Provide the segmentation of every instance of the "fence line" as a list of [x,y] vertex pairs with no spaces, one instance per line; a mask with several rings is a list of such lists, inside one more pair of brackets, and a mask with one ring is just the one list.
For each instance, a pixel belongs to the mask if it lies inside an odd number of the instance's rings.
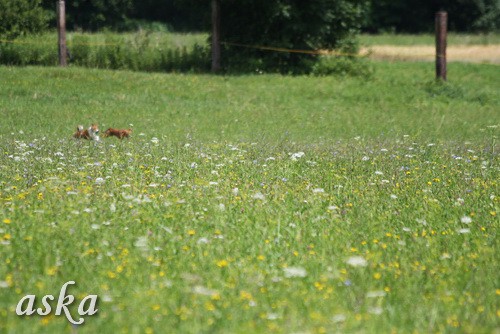
[[252,45],[236,43],[228,42],[221,42],[221,44],[230,46],[234,46],[248,48],[270,51],[282,52],[293,53],[307,54],[314,55],[322,55],[345,56],[358,57],[363,55],[356,53],[348,53],[340,52],[333,50],[312,50],[294,49],[275,47],[266,46]]
[[[344,56],[355,57],[364,56],[356,53],[348,53],[340,52],[333,50],[313,50],[291,49],[285,48],[264,46],[243,44],[238,43],[226,42],[220,42],[224,45],[233,46],[256,49],[268,51],[295,53],[315,55],[321,55]],[[84,43],[80,42],[73,42],[71,36],[67,41],[68,46],[122,46],[124,43],[110,43],[88,42]],[[34,42],[28,41],[8,40],[0,39],[0,43],[18,44],[27,45],[55,45],[55,42]]]
[[[253,48],[260,49],[265,51],[288,52],[298,52],[305,51],[305,53],[310,54],[338,56],[355,57],[369,57],[373,53],[376,59],[377,54],[377,50],[372,50],[371,47],[363,47],[359,54],[337,52],[333,50],[308,50],[290,49],[271,47],[225,42],[224,42],[220,43],[230,46]],[[124,46],[123,43],[88,42],[74,42],[73,37],[80,37],[77,35],[68,37],[68,46],[69,48],[77,46],[90,46],[101,47],[112,46],[110,47]],[[23,45],[47,45],[54,46],[56,49],[57,42],[31,41],[8,40],[0,39],[0,43],[16,44]],[[426,58],[434,57],[441,58],[443,56],[434,52],[412,52],[410,57],[407,59]],[[392,54],[383,54],[381,58],[388,58],[401,56],[405,59],[405,54],[400,55],[390,53]],[[486,62],[490,65],[500,66],[500,64],[493,62]],[[453,57],[454,53],[453,50],[447,55]]]

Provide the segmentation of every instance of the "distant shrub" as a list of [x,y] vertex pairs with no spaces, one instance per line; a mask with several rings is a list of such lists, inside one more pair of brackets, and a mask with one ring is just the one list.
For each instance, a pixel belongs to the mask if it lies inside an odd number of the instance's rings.
[[0,0],[0,37],[11,39],[24,34],[43,31],[48,25],[48,21],[50,18],[50,14],[40,7],[41,0]]

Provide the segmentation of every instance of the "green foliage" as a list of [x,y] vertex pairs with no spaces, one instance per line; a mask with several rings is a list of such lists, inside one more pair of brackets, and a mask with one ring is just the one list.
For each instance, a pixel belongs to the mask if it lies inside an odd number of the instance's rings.
[[23,34],[39,32],[43,31],[47,26],[50,15],[40,7],[41,0],[0,0],[0,38],[6,38],[11,39]]
[[[298,1],[271,1],[261,0],[257,1],[249,0],[241,1],[227,0],[221,2],[221,39],[225,42],[243,44],[250,46],[262,46],[280,48],[304,50],[333,49],[343,51],[352,49],[354,38],[360,26],[366,8],[364,0],[344,0],[340,1],[326,0]],[[224,51],[224,66],[230,69],[235,68],[250,71],[263,71],[289,73],[300,73],[309,72],[317,57],[298,53],[278,52],[249,47],[241,47],[228,45]]]
[[473,3],[475,3],[478,15],[474,17],[474,21],[472,23],[472,30],[483,32],[500,31],[500,1],[496,0],[477,0]]
[[[140,31],[133,34],[118,34],[114,33],[94,34],[87,34],[73,33],[68,35],[69,64],[79,66],[110,69],[124,69],[140,71],[169,71],[192,72],[204,72],[209,70],[210,60],[210,55],[208,47],[198,43],[206,39],[205,35],[195,36],[179,36],[174,34],[154,33],[147,31]],[[56,37],[53,33],[35,38],[28,36],[14,40],[10,43],[0,44],[0,63],[10,65],[38,65],[55,66],[58,62]],[[181,42],[183,38],[188,41]]]
[[401,1],[383,0],[371,0],[371,11],[364,29],[371,32],[405,32],[409,33],[426,32],[434,31],[434,16],[436,11],[443,10],[448,11],[449,30],[459,32],[492,32],[500,30],[500,1],[496,0],[442,0],[438,1],[430,0],[405,0]]
[[[131,11],[133,7],[133,0],[73,0],[71,1],[66,1],[67,27],[74,30],[91,30],[93,31],[105,28],[112,28],[124,21]],[[43,7],[51,11],[55,11],[55,1],[51,0],[42,0]]]

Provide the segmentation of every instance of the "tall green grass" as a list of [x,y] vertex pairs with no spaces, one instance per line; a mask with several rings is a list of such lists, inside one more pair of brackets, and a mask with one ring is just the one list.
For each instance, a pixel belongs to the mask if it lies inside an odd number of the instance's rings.
[[[77,33],[71,33],[67,35],[68,57],[68,63],[72,65],[96,68],[115,69],[125,69],[147,71],[206,71],[209,67],[209,52],[206,41],[207,36],[203,34],[183,34],[140,31],[134,33],[99,33],[95,34]],[[44,34],[39,36],[24,36],[13,41],[0,43],[0,63],[8,65],[37,65],[54,66],[58,65],[57,34]]]

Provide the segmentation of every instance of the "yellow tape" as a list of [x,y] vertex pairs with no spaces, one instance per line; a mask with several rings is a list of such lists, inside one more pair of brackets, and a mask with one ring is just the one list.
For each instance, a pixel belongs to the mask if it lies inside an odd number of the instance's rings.
[[273,47],[254,45],[241,44],[237,43],[227,42],[221,42],[221,44],[232,46],[236,46],[241,47],[257,49],[261,50],[281,52],[294,53],[308,54],[315,55],[329,55],[340,56],[359,57],[363,55],[352,53],[346,53],[340,52],[333,50],[309,50],[293,49]]

